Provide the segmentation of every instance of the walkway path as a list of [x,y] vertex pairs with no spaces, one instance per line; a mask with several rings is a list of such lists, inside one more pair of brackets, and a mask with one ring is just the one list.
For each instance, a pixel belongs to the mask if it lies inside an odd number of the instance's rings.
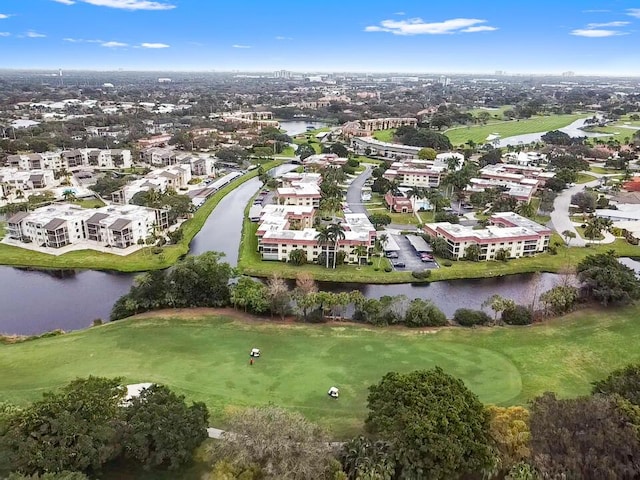
[[371,175],[372,171],[372,166],[367,164],[364,171],[352,181],[347,190],[346,199],[350,209],[353,213],[360,213],[367,214],[367,210],[361,200],[361,192],[364,185]]

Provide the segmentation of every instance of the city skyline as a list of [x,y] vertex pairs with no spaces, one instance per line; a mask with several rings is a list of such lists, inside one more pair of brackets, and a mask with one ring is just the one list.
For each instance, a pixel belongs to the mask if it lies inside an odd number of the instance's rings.
[[480,5],[468,0],[462,0],[453,5],[426,5],[416,1],[397,2],[392,6],[379,1],[370,1],[365,7],[329,0],[319,6],[299,5],[294,8],[281,1],[266,3],[251,0],[236,4],[211,4],[186,0],[6,0],[0,8],[0,43],[3,47],[3,68],[30,69],[175,71],[270,71],[282,69],[307,72],[490,73],[502,71],[508,74],[559,74],[572,70],[578,75],[638,76],[640,55],[628,48],[639,34],[640,2],[620,1],[584,1],[578,6],[553,3],[548,0],[518,4],[500,1],[484,2]]

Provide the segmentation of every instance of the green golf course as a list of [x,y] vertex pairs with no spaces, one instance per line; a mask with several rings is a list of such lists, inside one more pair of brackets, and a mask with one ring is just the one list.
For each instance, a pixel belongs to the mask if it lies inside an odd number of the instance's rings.
[[[155,382],[166,384],[191,400],[205,401],[212,413],[211,425],[223,427],[225,413],[239,407],[271,403],[295,410],[328,427],[338,439],[357,433],[366,415],[367,388],[389,371],[402,371],[439,366],[462,379],[484,402],[503,405],[524,404],[532,397],[548,390],[565,397],[589,393],[591,382],[628,363],[640,361],[640,306],[623,309],[584,310],[547,323],[528,327],[503,327],[472,329],[452,328],[424,331],[395,328],[376,329],[346,324],[316,325],[288,324],[238,319],[233,311],[216,312],[206,311],[162,312],[63,335],[11,344],[0,344],[0,400],[21,404],[39,398],[43,392],[59,387],[76,377],[94,375],[123,377],[126,383]],[[262,354],[253,365],[249,365],[249,350],[260,347]],[[340,388],[340,398],[334,401],[326,395],[331,385]]]

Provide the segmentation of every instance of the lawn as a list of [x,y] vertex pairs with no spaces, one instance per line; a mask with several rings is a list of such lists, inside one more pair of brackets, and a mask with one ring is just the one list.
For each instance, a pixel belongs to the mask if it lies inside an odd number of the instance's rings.
[[97,198],[93,198],[89,199],[78,199],[71,202],[80,206],[83,208],[99,208],[105,206],[105,203],[101,200]]
[[525,120],[518,120],[499,122],[481,126],[469,126],[455,127],[442,132],[449,138],[453,145],[460,145],[472,140],[477,143],[484,143],[487,137],[494,133],[500,134],[501,138],[504,138],[516,135],[549,131],[564,127],[576,120],[584,117],[584,114],[573,114],[571,115],[559,115],[535,117]]
[[373,132],[373,137],[378,140],[380,141],[387,142],[393,142],[393,140],[394,134],[396,129],[387,129],[385,130],[380,130]]
[[593,181],[597,179],[597,177],[584,173],[578,173],[577,179],[576,183],[582,184],[587,183]]
[[[76,268],[100,270],[109,270],[125,272],[135,272],[166,268],[174,263],[182,256],[188,253],[190,242],[200,230],[211,213],[222,199],[229,193],[242,184],[258,175],[258,169],[255,169],[233,181],[210,197],[194,214],[192,218],[186,221],[181,227],[184,234],[183,240],[179,244],[162,247],[163,256],[152,255],[145,249],[126,256],[122,256],[90,250],[86,250],[71,252],[58,256],[33,251],[10,245],[0,244],[0,265],[25,266],[54,269]],[[282,163],[281,161],[272,161],[264,164],[264,169],[268,170]]]
[[[366,413],[367,388],[389,371],[406,371],[437,366],[462,379],[484,402],[502,405],[524,404],[533,397],[546,391],[556,391],[562,398],[588,394],[591,382],[628,363],[640,361],[640,339],[639,306],[625,309],[582,311],[544,325],[477,329],[450,328],[427,332],[391,328],[377,329],[346,325],[273,324],[269,322],[249,322],[193,311],[127,320],[64,335],[9,345],[0,345],[0,388],[2,400],[21,404],[38,398],[45,391],[59,387],[76,377],[94,375],[123,377],[125,383],[162,382],[191,400],[206,402],[212,413],[211,425],[224,427],[224,414],[236,408],[270,403],[301,412],[310,419],[328,427],[337,439],[360,432]],[[261,348],[262,356],[255,365],[249,367],[248,352],[252,347]],[[340,387],[340,400],[332,401],[325,393],[333,385]]]

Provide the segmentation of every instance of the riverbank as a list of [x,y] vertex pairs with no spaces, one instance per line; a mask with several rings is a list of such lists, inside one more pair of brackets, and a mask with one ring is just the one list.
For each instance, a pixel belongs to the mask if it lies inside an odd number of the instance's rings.
[[560,273],[570,271],[576,267],[579,262],[589,255],[606,252],[613,249],[621,257],[640,257],[640,247],[630,244],[620,238],[613,243],[600,245],[594,244],[587,247],[567,247],[556,233],[552,240],[561,243],[556,254],[542,253],[534,256],[510,260],[506,262],[498,261],[456,261],[450,262],[441,258],[435,258],[440,268],[432,269],[427,281],[416,280],[411,271],[385,271],[385,267],[390,266],[388,259],[373,258],[373,264],[361,266],[353,265],[343,265],[331,270],[319,265],[311,264],[296,266],[289,263],[273,261],[263,261],[258,251],[258,241],[256,235],[258,224],[249,221],[246,209],[239,251],[238,264],[239,271],[245,275],[266,278],[276,273],[283,278],[294,279],[302,272],[309,274],[317,281],[341,283],[384,284],[419,283],[427,284],[431,282],[454,280],[489,278],[531,273]]
[[[177,245],[169,245],[162,248],[162,255],[152,253],[150,249],[146,248],[126,256],[122,256],[90,250],[76,251],[57,256],[47,254],[0,243],[0,265],[41,268],[46,269],[81,269],[102,270],[124,272],[136,272],[168,268],[180,258],[188,253],[191,241],[203,226],[208,217],[224,197],[239,186],[258,175],[258,169],[254,169],[233,181],[210,197],[181,227],[183,234],[182,240]],[[268,170],[282,164],[282,160],[274,160],[263,164],[263,169]]]
[[[329,428],[337,439],[360,433],[366,413],[367,388],[389,371],[405,372],[437,365],[463,380],[484,402],[505,405],[522,404],[549,389],[564,398],[589,393],[591,382],[628,363],[640,361],[640,351],[636,348],[640,339],[639,306],[621,309],[585,310],[549,322],[528,327],[503,327],[468,329],[453,327],[436,330],[416,330],[335,324],[321,325],[287,324],[211,310],[197,310],[156,312],[82,331],[10,345],[0,345],[0,366],[5,374],[0,377],[0,387],[6,401],[22,404],[39,398],[42,391],[53,389],[75,378],[91,375],[122,376],[125,383],[160,382],[191,400],[205,402],[212,412],[211,423],[224,427],[224,413],[235,408],[272,403],[297,411]],[[261,348],[262,354],[254,366],[248,366],[248,351],[253,347]],[[326,395],[327,388],[333,385],[340,387],[340,402],[331,402]]]

